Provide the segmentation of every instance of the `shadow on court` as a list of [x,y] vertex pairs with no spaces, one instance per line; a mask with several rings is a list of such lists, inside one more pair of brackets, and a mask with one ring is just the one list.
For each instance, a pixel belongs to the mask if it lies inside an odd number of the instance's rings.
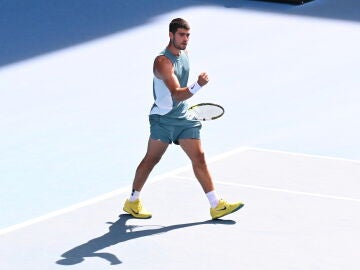
[[98,251],[117,244],[134,239],[164,233],[171,231],[188,227],[210,224],[234,225],[236,222],[232,220],[210,220],[199,222],[188,223],[166,226],[155,225],[150,229],[146,229],[147,226],[126,225],[127,221],[134,218],[130,215],[126,214],[122,214],[116,222],[109,224],[113,224],[109,228],[109,232],[99,237],[93,239],[87,242],[69,250],[62,254],[63,259],[56,261],[57,264],[64,265],[72,265],[80,263],[87,257],[98,257],[110,262],[111,265],[121,264],[123,262],[118,259],[116,255],[110,253],[100,252],[96,252]]
[[360,21],[360,1],[354,0],[315,0],[305,5],[298,6],[254,0],[182,0],[160,1],[156,3],[147,0],[127,1],[109,0],[105,1],[95,0],[60,1],[34,0],[20,1],[4,0],[0,4],[0,67],[50,52],[76,45],[148,23],[157,16],[171,12],[177,11],[183,8],[212,6],[236,9],[278,13],[292,15],[310,16],[345,20]]

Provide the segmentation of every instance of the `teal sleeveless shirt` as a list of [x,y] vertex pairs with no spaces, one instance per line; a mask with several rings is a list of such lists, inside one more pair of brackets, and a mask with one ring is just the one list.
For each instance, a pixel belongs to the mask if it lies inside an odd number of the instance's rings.
[[[172,98],[170,90],[166,86],[164,82],[154,76],[153,83],[153,89],[154,103],[151,109],[150,115],[154,114],[161,115],[167,118],[185,118],[188,106],[186,101],[177,101]],[[181,51],[179,56],[174,55],[168,50],[166,49],[158,55],[163,55],[167,57],[172,63],[174,68],[174,72],[180,84],[180,87],[186,87],[188,83],[189,71],[189,62],[187,54],[185,51]]]

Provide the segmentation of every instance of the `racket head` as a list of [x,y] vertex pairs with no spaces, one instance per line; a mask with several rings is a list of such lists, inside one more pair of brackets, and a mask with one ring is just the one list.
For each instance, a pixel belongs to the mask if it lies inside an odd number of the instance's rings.
[[223,107],[220,105],[213,103],[200,103],[189,107],[188,112],[193,118],[197,120],[204,121],[214,120],[219,118],[224,115],[225,111]]

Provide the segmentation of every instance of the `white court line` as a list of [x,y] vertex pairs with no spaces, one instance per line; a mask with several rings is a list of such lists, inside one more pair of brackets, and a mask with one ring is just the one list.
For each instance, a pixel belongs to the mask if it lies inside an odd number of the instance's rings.
[[[251,185],[235,183],[220,181],[214,181],[214,183],[219,184],[231,186],[235,186],[252,189],[263,190],[270,191],[287,193],[315,197],[331,199],[342,200],[357,202],[360,202],[360,199],[349,197],[340,196],[323,194],[317,193],[305,192],[290,190],[278,188],[267,187],[263,186]],[[196,178],[192,177],[179,176],[175,175],[176,176],[171,176],[179,179],[196,181]]]
[[252,147],[246,147],[246,150],[250,150],[263,152],[276,153],[289,155],[293,156],[297,156],[310,158],[323,159],[338,161],[342,161],[347,162],[356,163],[360,164],[360,160],[348,159],[344,158],[334,157],[328,156],[316,155],[301,153],[291,152],[280,150],[276,150],[260,148]]
[[[131,185],[96,197],[73,205],[62,209],[57,210],[41,216],[10,226],[0,230],[0,236],[17,230],[23,228],[30,226],[37,223],[42,222],[54,217],[68,213],[83,207],[92,205],[100,202],[120,195],[131,190]],[[154,183],[167,178],[174,177],[178,174],[191,170],[191,165],[178,168],[166,173],[153,177],[148,180],[148,183]],[[209,162],[212,162],[227,158],[228,157],[237,153],[248,150],[247,148],[242,147],[220,154],[209,159]]]
[[[107,199],[118,196],[130,190],[132,186],[128,186],[96,197],[62,209],[54,211],[49,213],[29,220],[0,230],[0,236],[17,230],[49,219],[61,215],[65,214],[83,207],[95,204]],[[257,151],[278,153],[315,158],[329,159],[339,161],[344,161],[360,163],[360,161],[340,158],[313,155],[289,152],[284,151],[272,150],[250,147],[239,147],[207,159],[209,163],[215,162],[229,157],[238,153],[250,150]],[[302,192],[283,189],[250,185],[238,184],[215,181],[215,183],[227,185],[234,185],[246,188],[258,189],[272,191],[282,192],[302,195],[350,201],[360,202],[360,199],[322,194]],[[151,178],[147,182],[153,183],[169,177],[185,178],[177,175],[178,174],[191,170],[191,166],[188,165]],[[186,178],[188,179],[193,179],[195,178]]]
[[81,202],[65,208],[57,210],[41,216],[10,226],[0,230],[0,236],[13,231],[32,225],[60,215],[65,214],[80,208],[87,206],[92,205],[109,198],[113,197],[130,190],[130,187],[126,187],[128,188],[124,188],[113,191],[114,192],[107,193],[97,197]]
[[[131,184],[129,186],[119,189],[113,191],[93,198],[73,205],[62,209],[57,210],[41,216],[37,217],[15,225],[2,229],[0,229],[0,236],[7,233],[29,226],[49,219],[54,217],[68,213],[78,209],[98,203],[107,199],[109,199],[131,191]],[[177,174],[187,170],[187,168],[183,167],[185,168],[180,168],[168,173],[163,174],[148,180],[153,183],[169,177],[173,177],[173,174]]]

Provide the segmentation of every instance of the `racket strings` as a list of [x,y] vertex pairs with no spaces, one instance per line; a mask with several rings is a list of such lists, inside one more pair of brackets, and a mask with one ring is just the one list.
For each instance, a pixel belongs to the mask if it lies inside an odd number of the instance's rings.
[[192,108],[191,107],[191,112],[197,119],[204,120],[208,120],[221,116],[223,113],[224,112],[222,108],[217,106],[211,105],[204,105],[200,106],[196,106]]

